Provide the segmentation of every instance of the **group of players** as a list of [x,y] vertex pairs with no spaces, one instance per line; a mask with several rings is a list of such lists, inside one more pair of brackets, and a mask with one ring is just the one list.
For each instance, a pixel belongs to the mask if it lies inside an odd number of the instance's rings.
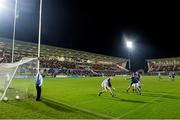
[[[141,76],[140,75],[138,72],[134,72],[136,73],[132,73],[131,77],[128,79],[131,79],[130,85],[128,87],[126,91],[126,92],[130,92],[129,91],[132,86],[133,93],[134,91],[137,95],[141,95],[142,85],[140,81]],[[113,90],[116,88],[112,87],[111,80],[114,78],[110,77],[108,78],[107,78],[104,80],[103,81],[101,84],[102,89],[100,91],[98,94],[99,97],[102,93],[103,93],[107,91],[109,91],[112,97],[116,96],[113,92]]]
[[[170,80],[172,80],[172,82],[175,78],[175,73],[171,71],[170,73],[169,71],[169,75],[168,75]],[[161,72],[158,72],[158,76],[159,80],[162,79]]]

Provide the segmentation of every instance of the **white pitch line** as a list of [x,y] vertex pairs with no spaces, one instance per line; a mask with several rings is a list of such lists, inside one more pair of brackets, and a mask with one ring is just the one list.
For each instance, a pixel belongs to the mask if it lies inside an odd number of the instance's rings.
[[[71,105],[66,103],[63,103],[59,101],[54,100],[56,101],[55,102],[59,103],[68,107],[71,108],[79,110],[83,112],[85,112],[89,114],[91,114],[95,116],[102,117],[104,117],[105,120],[105,118],[108,119],[106,118],[110,119],[114,119],[115,117],[108,115],[106,115],[101,113],[97,113],[96,111],[96,113],[90,110],[79,107],[75,105]],[[53,101],[55,101],[51,99],[50,99],[47,99]]]
[[[156,98],[151,100],[151,101],[140,106],[135,109],[133,109],[128,112],[124,114],[123,114],[119,117],[118,118],[122,119],[122,117],[123,117],[138,110],[141,108],[142,108],[147,105],[153,102],[154,101],[158,100],[159,99],[164,95],[168,95],[166,94],[162,94],[162,95]],[[177,87],[176,89],[174,89],[168,92],[172,92],[178,89]]]

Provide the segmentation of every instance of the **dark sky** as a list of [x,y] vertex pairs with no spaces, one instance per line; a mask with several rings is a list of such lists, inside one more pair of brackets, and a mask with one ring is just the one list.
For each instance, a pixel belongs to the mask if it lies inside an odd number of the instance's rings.
[[[128,52],[123,39],[123,35],[129,36],[133,40],[134,46],[133,50],[131,52],[132,69],[135,70],[140,68],[144,69],[145,63],[145,59],[151,58],[174,57],[180,56],[178,48],[179,47],[180,21],[179,15],[180,8],[178,2],[167,2],[163,1],[159,2],[150,0],[149,1],[119,0],[115,1],[111,0],[106,1],[104,0],[43,0],[42,32],[42,43],[51,45],[80,50],[103,54],[113,56],[128,58]],[[39,0],[18,0],[18,11],[19,17],[17,20],[17,28],[16,39],[33,42],[37,42],[38,36],[38,20]],[[8,10],[0,10],[0,37],[7,37],[11,38],[13,28],[13,7],[14,3],[10,0],[5,1],[9,1]]]

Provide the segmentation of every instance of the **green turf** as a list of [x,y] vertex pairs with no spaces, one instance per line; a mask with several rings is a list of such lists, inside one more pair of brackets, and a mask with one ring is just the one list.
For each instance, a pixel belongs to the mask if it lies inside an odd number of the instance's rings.
[[[179,104],[180,96],[180,77],[176,77],[175,81],[170,81],[167,76],[163,76],[164,79],[158,80],[157,76],[146,76],[142,78],[143,88],[142,95],[137,95],[131,91],[127,94],[125,91],[130,82],[123,77],[115,77],[112,81],[112,85],[116,88],[115,92],[117,96],[112,98],[109,93],[105,93],[100,96],[97,95],[100,88],[101,81],[105,78],[101,77],[73,78],[45,78],[42,89],[42,96],[43,98],[41,102],[37,102],[32,99],[16,101],[0,102],[0,118],[60,118],[64,119],[69,118],[69,119],[74,118],[116,118],[129,119],[133,118],[142,119],[165,119],[163,118],[170,119],[175,118],[180,120],[180,102]],[[16,82],[21,85],[21,82]]]

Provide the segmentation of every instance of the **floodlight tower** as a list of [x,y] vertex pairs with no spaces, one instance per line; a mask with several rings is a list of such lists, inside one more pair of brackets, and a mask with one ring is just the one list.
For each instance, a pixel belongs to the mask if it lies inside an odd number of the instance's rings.
[[132,41],[128,40],[126,41],[126,45],[128,49],[129,62],[129,71],[131,71],[131,65],[130,56],[131,50],[133,46],[133,45]]

